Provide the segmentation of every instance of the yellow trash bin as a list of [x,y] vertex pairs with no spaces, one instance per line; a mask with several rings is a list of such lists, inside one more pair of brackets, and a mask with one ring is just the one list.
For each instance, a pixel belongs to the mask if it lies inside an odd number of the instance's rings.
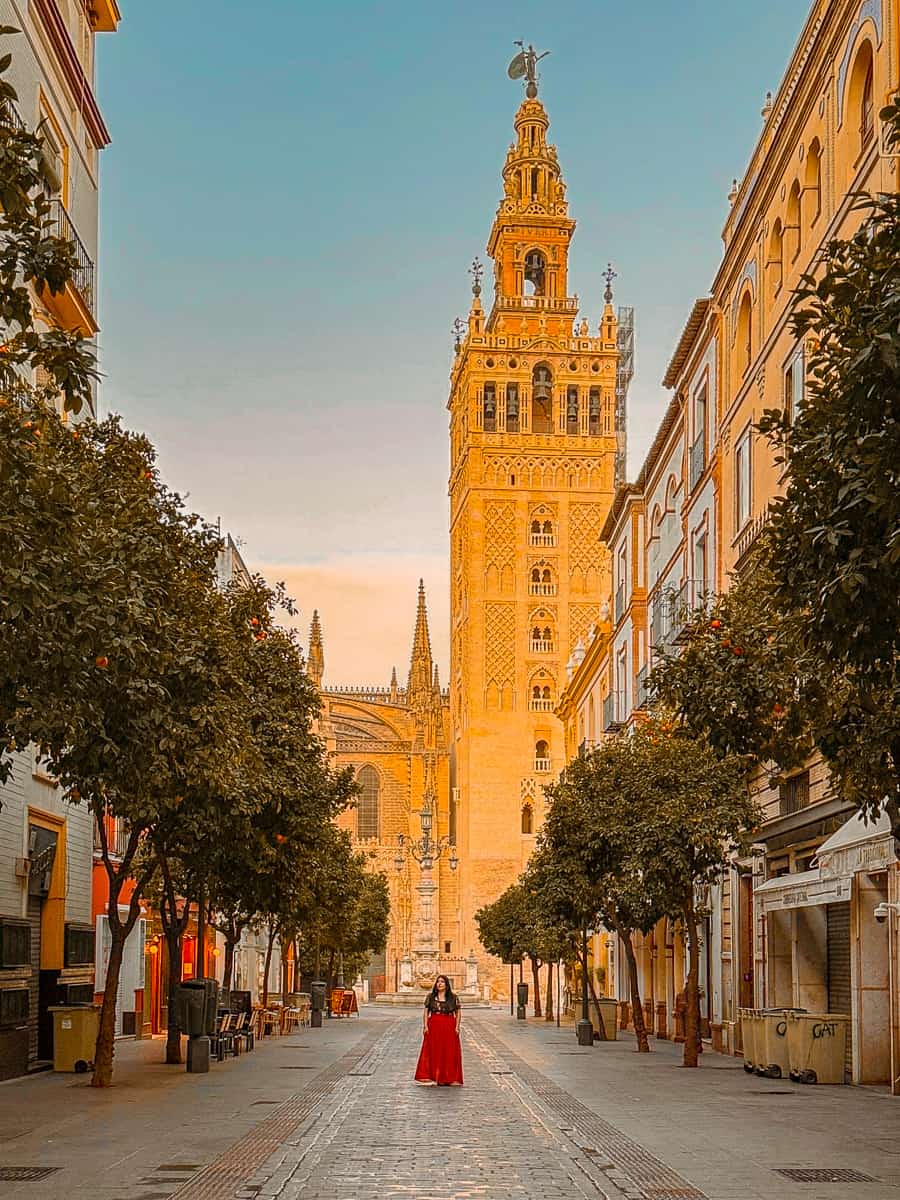
[[54,1036],[53,1044],[54,1054],[54,1071],[84,1073],[93,1065],[96,1042],[99,1028],[100,1008],[92,1005],[77,1006],[55,1006],[48,1010],[53,1014]]
[[844,1014],[788,1012],[787,1017],[787,1036],[790,1076],[794,1081],[804,1083],[843,1084],[845,1075],[845,1059],[846,1041],[850,1017]]
[[756,1018],[758,1010],[742,1007],[739,1011],[741,1026],[743,1053],[743,1063],[745,1071],[752,1073],[757,1065],[756,1036],[757,1025]]
[[787,1078],[790,1070],[787,1040],[787,1010],[779,1009],[761,1010],[755,1032],[756,1074],[772,1078]]
[[[602,1018],[602,1030],[600,1040],[617,1040],[618,1012],[618,1001],[608,998],[599,998],[595,1004]],[[598,1021],[598,1031],[600,1026]]]

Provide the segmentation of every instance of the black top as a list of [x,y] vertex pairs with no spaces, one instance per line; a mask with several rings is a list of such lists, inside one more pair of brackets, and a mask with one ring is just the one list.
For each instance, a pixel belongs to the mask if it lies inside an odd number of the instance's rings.
[[426,997],[425,1006],[431,1013],[452,1014],[456,1012],[459,1007],[459,1000],[454,996],[450,999],[441,1001],[434,995],[430,994]]

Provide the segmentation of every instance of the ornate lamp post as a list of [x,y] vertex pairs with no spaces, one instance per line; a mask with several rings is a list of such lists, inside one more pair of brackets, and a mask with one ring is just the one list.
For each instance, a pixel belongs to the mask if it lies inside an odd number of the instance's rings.
[[[418,813],[422,835],[417,839],[411,839],[402,833],[397,835],[397,848],[394,859],[395,870],[401,873],[408,856],[420,866],[420,880],[416,888],[419,895],[419,918],[414,950],[417,975],[435,970],[438,954],[434,925],[433,900],[437,887],[432,874],[435,863],[447,852],[450,869],[456,871],[459,856],[447,835],[435,840],[432,836],[434,816],[434,795],[426,792],[422,809]],[[412,962],[407,958],[404,962],[406,969],[400,984],[412,985]]]

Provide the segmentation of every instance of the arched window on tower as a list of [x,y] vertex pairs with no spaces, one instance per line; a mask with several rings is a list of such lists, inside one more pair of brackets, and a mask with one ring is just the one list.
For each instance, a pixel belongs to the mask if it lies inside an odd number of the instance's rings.
[[527,803],[522,807],[521,814],[521,831],[523,835],[532,835],[534,831],[534,827],[533,810],[531,805]]
[[550,772],[551,768],[550,748],[548,742],[544,739],[538,739],[535,744],[535,757],[534,764],[536,772],[545,773]]
[[361,839],[378,838],[380,834],[379,805],[380,781],[377,771],[372,766],[364,766],[356,778],[361,790],[357,800],[357,836]]
[[488,383],[484,385],[484,429],[487,433],[496,431],[496,386],[492,383]]
[[567,387],[566,410],[566,428],[567,434],[578,434],[579,430],[579,405],[578,388],[574,386]]
[[552,414],[552,374],[549,367],[542,363],[535,367],[532,376],[532,419],[531,424],[532,432],[536,434],[549,434],[553,433]]
[[511,383],[506,385],[506,430],[509,432],[519,432],[519,397],[518,384]]
[[590,389],[589,398],[589,434],[598,436],[601,432],[601,394],[600,389],[595,387]]
[[546,258],[540,250],[533,250],[528,252],[525,259],[524,278],[525,283],[524,292],[525,296],[545,296],[546,280]]

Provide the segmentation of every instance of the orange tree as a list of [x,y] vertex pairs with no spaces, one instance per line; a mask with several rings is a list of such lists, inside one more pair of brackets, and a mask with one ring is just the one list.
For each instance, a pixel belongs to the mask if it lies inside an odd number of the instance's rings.
[[642,1008],[636,958],[632,939],[635,932],[648,933],[663,914],[663,907],[639,872],[636,876],[629,840],[635,822],[643,811],[621,789],[622,757],[614,740],[567,765],[558,782],[546,789],[550,805],[535,855],[527,873],[531,889],[547,918],[573,930],[600,923],[620,936],[625,954],[637,1050],[649,1053],[650,1045]]
[[584,759],[569,764],[559,783],[548,789],[551,803],[543,835],[561,870],[606,926],[620,933],[627,958],[638,1048],[650,1049],[643,1025],[636,963],[630,935],[636,930],[648,933],[663,915],[682,923],[690,952],[686,987],[686,1019],[685,1066],[696,1066],[699,1036],[698,890],[719,877],[733,844],[759,821],[758,809],[748,797],[742,760],[717,754],[704,739],[694,738],[668,721],[649,718],[628,737],[609,739]]
[[672,712],[692,735],[705,739],[720,755],[738,755],[750,762],[774,762],[781,770],[798,764],[812,749],[805,685],[805,670],[797,652],[795,624],[773,602],[774,576],[762,557],[758,555],[727,592],[714,598],[709,608],[692,613],[676,649],[658,652],[658,662],[650,676],[649,689],[664,710]]
[[[858,200],[865,216],[858,234],[828,244],[816,274],[802,281],[792,330],[807,343],[806,393],[794,415],[767,413],[761,426],[780,446],[789,481],[784,496],[775,501],[765,543],[774,579],[773,604],[793,621],[805,678],[804,692],[813,735],[842,794],[870,815],[886,803],[896,840],[900,846],[900,332],[900,197],[893,193]],[[881,113],[893,149],[900,148],[900,97]]]

